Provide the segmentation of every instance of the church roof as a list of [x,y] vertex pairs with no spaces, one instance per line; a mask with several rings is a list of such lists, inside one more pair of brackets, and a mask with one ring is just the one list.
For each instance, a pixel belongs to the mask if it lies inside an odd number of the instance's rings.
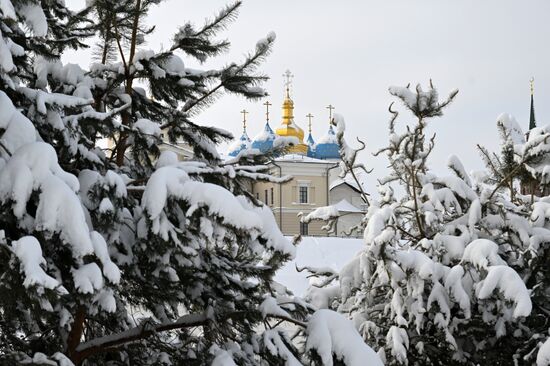
[[354,181],[350,181],[339,178],[338,178],[331,182],[329,186],[329,190],[331,190],[343,184],[345,184],[349,186],[353,189],[359,192],[360,190],[358,186]]
[[342,199],[342,200],[332,206],[336,208],[339,212],[358,213],[362,213],[363,211],[353,205],[348,201],[346,199]]
[[[348,174],[343,178],[338,177],[329,184],[329,190],[331,190],[343,184],[345,184],[349,186],[353,189],[359,192],[361,191],[360,187],[353,177],[349,174]],[[364,188],[366,186],[365,175],[360,173],[359,171],[356,175],[360,185]]]
[[310,132],[307,139],[307,146],[308,146],[306,155],[309,157],[315,158],[315,142],[312,136],[311,132]]
[[[251,142],[246,133],[246,110],[240,111],[243,115],[243,134],[240,139],[232,143],[227,152],[229,156],[237,156],[243,149],[252,149],[257,150],[261,153],[267,153],[271,150],[276,149],[279,154],[279,147],[284,149],[284,151],[290,154],[298,154],[314,160],[309,160],[309,162],[317,160],[336,160],[340,159],[339,147],[336,136],[332,126],[330,126],[325,136],[324,136],[316,142],[312,136],[311,120],[314,116],[310,113],[306,116],[309,120],[309,133],[306,140],[304,140],[304,130],[297,125],[294,119],[294,102],[291,97],[290,92],[291,80],[293,76],[288,70],[284,75],[286,79],[285,86],[285,95],[282,107],[282,117],[281,124],[273,130],[269,124],[269,101],[265,101],[266,111],[266,123],[263,130]],[[333,106],[329,104],[329,121],[332,121],[332,114]]]
[[314,146],[315,144],[315,142],[312,136],[311,132],[310,132],[307,139],[307,144],[310,146]]
[[276,161],[285,162],[301,162],[314,163],[327,164],[332,163],[325,160],[318,159],[300,154],[287,154],[282,156],[275,159]]
[[251,145],[251,141],[247,134],[246,135],[246,131],[245,130],[239,139],[234,141],[228,148],[228,155],[234,157],[236,156],[243,150],[249,149]]
[[254,149],[259,149],[263,154],[273,149],[273,143],[277,136],[275,134],[271,128],[268,122],[266,122],[264,130],[254,137],[251,146]]
[[331,125],[328,130],[326,135],[319,139],[315,147],[315,157],[319,159],[340,159],[339,146],[337,140],[336,135]]

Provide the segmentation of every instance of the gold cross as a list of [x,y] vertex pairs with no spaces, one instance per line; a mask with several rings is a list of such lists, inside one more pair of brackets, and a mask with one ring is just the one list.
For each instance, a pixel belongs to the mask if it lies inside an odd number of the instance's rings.
[[531,95],[534,95],[534,77],[531,77],[530,82]]
[[283,75],[284,79],[285,77],[285,82],[284,84],[286,89],[287,95],[287,97],[290,97],[290,87],[292,83],[292,78],[295,76],[289,71],[291,70],[286,70],[286,71]]
[[315,117],[310,113],[309,113],[305,116],[307,117],[309,121],[308,124],[309,128],[309,132],[311,135],[312,127],[311,129],[312,123],[312,121],[311,123],[313,117]]
[[329,109],[329,123],[333,122],[332,121],[332,110],[336,108],[334,107],[330,104],[325,108]]
[[289,71],[291,70],[286,70],[286,71],[283,75],[283,76],[286,80],[285,81],[285,85],[287,88],[290,87],[290,86],[292,82],[292,78],[295,76]]
[[268,101],[266,101],[266,102],[262,104],[266,106],[266,121],[269,122],[269,108],[272,104]]
[[243,114],[243,132],[246,132],[246,116],[249,112],[244,109],[239,113]]

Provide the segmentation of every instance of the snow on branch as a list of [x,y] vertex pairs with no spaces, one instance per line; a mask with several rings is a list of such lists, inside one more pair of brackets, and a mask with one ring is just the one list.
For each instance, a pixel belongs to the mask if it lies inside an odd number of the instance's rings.
[[0,91],[0,114],[0,128],[3,132],[0,138],[0,156],[11,156],[17,149],[25,144],[36,141],[37,134],[36,130],[30,120],[24,116],[21,112],[16,109],[11,100],[3,91]]
[[330,310],[322,309],[314,313],[309,320],[306,331],[308,336],[305,349],[319,356],[322,365],[327,366],[333,366],[333,355],[347,366],[382,366],[383,364],[379,357],[364,341],[351,322],[342,315]]
[[487,239],[476,239],[466,246],[462,259],[463,262],[471,263],[478,268],[488,268],[489,266],[502,265],[506,264],[498,254],[499,246],[495,243]]
[[[79,359],[83,359],[95,354],[105,352],[110,349],[145,339],[157,333],[179,329],[188,328],[207,325],[213,322],[220,321],[226,321],[234,318],[238,318],[244,315],[244,311],[236,311],[225,314],[216,316],[214,320],[211,314],[203,313],[184,315],[177,320],[172,322],[156,323],[151,319],[143,321],[141,325],[136,326],[125,331],[97,338],[86,342],[80,343],[76,349]],[[279,308],[282,311],[273,311],[273,303],[268,304],[260,311],[265,311],[265,316],[291,322],[292,323],[305,328],[308,324],[292,318]]]
[[452,102],[458,93],[458,90],[451,91],[447,99],[440,102],[438,92],[433,86],[430,79],[430,89],[427,91],[423,91],[421,85],[417,84],[415,91],[410,91],[409,86],[405,87],[390,86],[389,93],[401,99],[405,106],[416,116],[420,119],[425,118],[438,116],[442,116],[442,111],[446,106]]
[[41,286],[48,289],[58,288],[58,291],[63,294],[68,294],[67,290],[54,278],[50,276],[43,270],[42,266],[46,265],[46,261],[42,256],[42,250],[38,241],[34,236],[26,236],[12,243],[12,248],[15,254],[21,263],[21,269],[24,274],[25,281],[24,279],[23,285],[27,288],[34,285]]
[[492,294],[495,289],[499,289],[507,300],[513,301],[515,305],[513,312],[513,317],[516,318],[521,316],[526,317],[530,315],[532,308],[532,304],[529,291],[526,287],[525,284],[514,269],[505,265],[489,266],[488,269],[488,273],[486,278],[477,285],[476,292],[478,298],[485,299],[492,295]]
[[357,174],[361,171],[369,175],[373,170],[368,170],[363,163],[356,162],[358,153],[366,148],[366,144],[357,137],[357,141],[360,145],[360,148],[355,149],[349,146],[345,138],[345,121],[343,116],[337,113],[335,113],[331,124],[336,125],[336,137],[339,147],[339,151],[341,159],[340,166],[341,171],[339,177],[343,178],[350,175],[355,182],[361,194],[363,200],[367,205],[371,205],[368,198],[369,194],[364,191],[363,186],[359,180]]
[[548,338],[545,342],[541,344],[536,358],[536,366],[549,366],[550,364],[550,338]]

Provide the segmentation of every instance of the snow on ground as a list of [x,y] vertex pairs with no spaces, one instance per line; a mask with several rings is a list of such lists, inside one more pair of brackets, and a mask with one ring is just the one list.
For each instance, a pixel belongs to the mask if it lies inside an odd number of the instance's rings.
[[296,256],[294,260],[289,262],[276,273],[275,280],[281,283],[298,296],[304,296],[309,285],[308,273],[304,271],[300,273],[296,270],[296,266],[301,267],[305,266],[316,267],[328,267],[335,270],[339,270],[354,258],[357,253],[363,248],[364,244],[363,239],[351,238],[325,237],[303,237],[302,241],[297,247]]

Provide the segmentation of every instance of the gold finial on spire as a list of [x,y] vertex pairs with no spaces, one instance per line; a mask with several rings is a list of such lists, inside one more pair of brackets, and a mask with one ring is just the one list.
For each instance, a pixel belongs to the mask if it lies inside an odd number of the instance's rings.
[[282,112],[283,121],[282,122],[283,125],[294,125],[293,116],[294,104],[290,96],[290,89],[292,82],[292,78],[295,76],[288,70],[282,75],[285,79],[284,85],[286,89],[286,93],[285,97],[283,101]]
[[286,91],[286,97],[289,98],[290,98],[290,87],[292,84],[292,78],[295,76],[290,72],[291,71],[287,69],[283,76],[285,79],[285,83],[284,83]]
[[266,106],[266,122],[269,123],[269,108],[272,104],[268,101],[266,101],[266,102],[262,104]]
[[308,118],[308,122],[309,134],[311,134],[312,130],[312,122],[311,122],[313,117],[315,117],[310,113],[309,113],[305,116]]
[[294,103],[290,96],[290,90],[292,83],[293,74],[288,70],[283,75],[285,80],[284,84],[286,89],[286,93],[282,105],[282,118],[281,125],[274,131],[278,136],[289,137],[296,137],[298,140],[296,144],[288,149],[288,153],[296,153],[306,155],[307,153],[307,145],[303,142],[304,132],[294,121]]
[[531,77],[530,80],[530,85],[531,95],[534,95],[534,79],[535,81],[534,77]]
[[330,104],[325,108],[329,109],[329,124],[333,123],[332,122],[332,110],[336,108]]
[[249,112],[244,109],[239,113],[243,114],[243,132],[245,135],[246,131],[246,116]]

